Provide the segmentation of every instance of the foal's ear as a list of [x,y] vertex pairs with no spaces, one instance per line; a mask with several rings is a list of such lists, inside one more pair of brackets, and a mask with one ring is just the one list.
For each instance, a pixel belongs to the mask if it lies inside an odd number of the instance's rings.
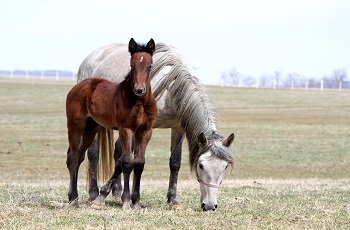
[[232,143],[234,139],[235,136],[233,132],[229,137],[222,141],[224,142],[222,144],[227,147],[229,147]]
[[153,53],[155,49],[155,43],[153,39],[151,38],[149,42],[148,42],[146,46],[147,52],[151,53],[149,54],[152,55],[153,55]]
[[128,50],[131,54],[131,55],[136,52],[137,46],[137,44],[133,38],[131,38],[129,42]]
[[200,133],[200,135],[198,137],[198,141],[199,145],[206,145],[208,140],[207,139],[204,134],[205,133]]

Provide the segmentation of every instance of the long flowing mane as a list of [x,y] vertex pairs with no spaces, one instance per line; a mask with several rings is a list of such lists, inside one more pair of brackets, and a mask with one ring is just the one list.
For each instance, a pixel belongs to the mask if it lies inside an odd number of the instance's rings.
[[[170,47],[162,43],[157,43],[154,55],[161,55],[157,61],[153,65],[151,72],[151,78],[160,72],[164,66],[172,66],[171,70],[160,79],[154,90],[154,98],[159,99],[165,91],[172,96],[173,103],[176,107],[177,116],[180,127],[186,132],[186,136],[188,143],[190,152],[189,160],[191,169],[195,169],[198,158],[203,152],[199,150],[198,139],[199,133],[204,133],[211,143],[213,143],[217,140],[222,140],[223,136],[219,134],[215,127],[216,117],[216,113],[211,100],[203,87],[195,76],[190,73],[190,70],[179,55]],[[215,144],[211,144],[210,147],[213,153],[229,162],[233,162],[233,158],[230,152]]]

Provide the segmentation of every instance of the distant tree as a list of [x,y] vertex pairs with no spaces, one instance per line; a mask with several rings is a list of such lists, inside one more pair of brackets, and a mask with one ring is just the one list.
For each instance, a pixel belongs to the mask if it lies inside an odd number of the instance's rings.
[[276,86],[279,86],[280,84],[281,79],[282,81],[282,72],[280,71],[275,71],[273,78],[274,80],[274,84],[276,84]]
[[242,79],[244,87],[245,86],[251,86],[256,85],[256,79],[251,76],[244,76]]
[[301,76],[297,73],[289,73],[287,76],[287,77],[284,84],[285,87],[292,87],[292,86],[296,87],[300,87],[304,85],[306,80]]
[[271,86],[271,84],[270,77],[266,75],[262,75],[259,80],[259,82],[260,80],[259,85],[263,87]]
[[239,84],[240,76],[240,75],[236,69],[232,69],[228,74],[224,73],[222,76],[222,78],[224,82],[224,84],[233,85],[237,85]]
[[327,76],[323,77],[323,79],[327,85],[327,88],[338,88],[340,82],[343,82],[347,80],[347,75],[345,70],[343,69],[338,69],[334,70],[332,75],[331,76]]

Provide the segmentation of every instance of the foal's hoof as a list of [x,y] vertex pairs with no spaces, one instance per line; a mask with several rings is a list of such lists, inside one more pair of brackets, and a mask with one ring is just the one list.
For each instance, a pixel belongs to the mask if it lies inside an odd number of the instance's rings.
[[91,209],[92,208],[96,209],[100,209],[104,207],[105,207],[105,197],[101,196],[98,196],[94,201],[90,202]]
[[77,197],[76,199],[69,202],[70,209],[71,208],[79,208],[79,204],[78,199]]

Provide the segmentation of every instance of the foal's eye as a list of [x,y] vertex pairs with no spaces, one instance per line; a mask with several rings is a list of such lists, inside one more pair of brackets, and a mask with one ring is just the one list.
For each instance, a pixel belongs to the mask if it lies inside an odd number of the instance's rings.
[[228,168],[228,165],[226,165],[225,170]]
[[199,168],[203,170],[203,165],[201,164],[199,164]]

